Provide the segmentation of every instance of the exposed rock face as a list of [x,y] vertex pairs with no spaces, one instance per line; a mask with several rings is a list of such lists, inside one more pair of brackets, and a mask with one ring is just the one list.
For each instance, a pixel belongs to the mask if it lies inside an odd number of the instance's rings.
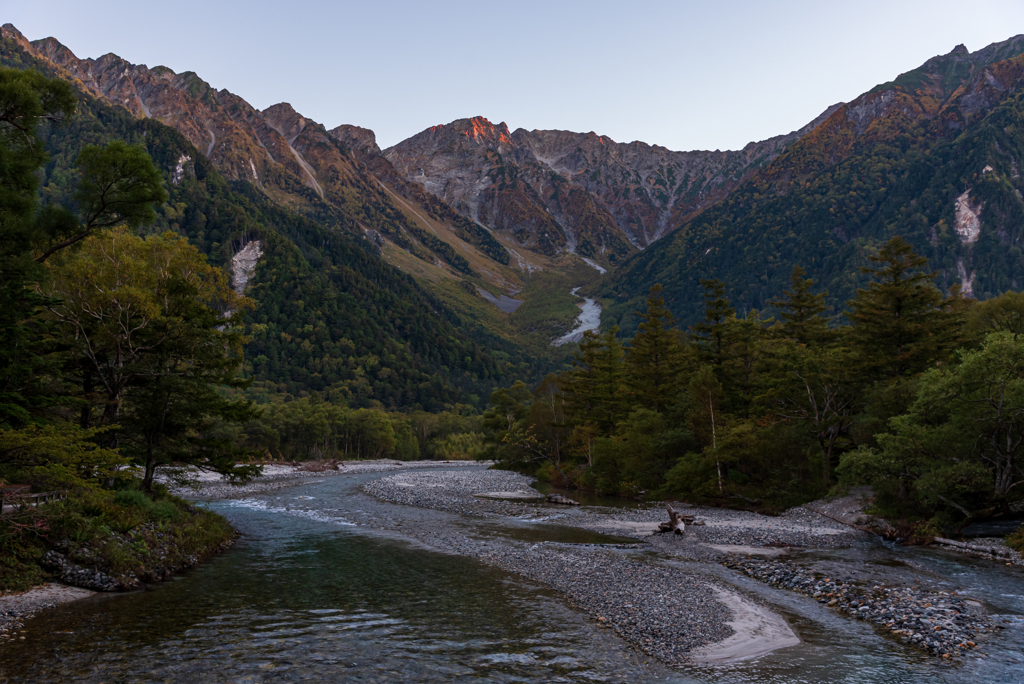
[[523,247],[548,254],[570,251],[607,266],[654,241],[724,195],[813,126],[732,152],[675,152],[642,143],[619,144],[601,136],[560,131],[514,131],[478,117],[431,128],[382,153],[371,130],[347,124],[329,131],[282,103],[261,112],[227,90],[216,90],[192,72],[178,74],[167,68],[132,64],[111,53],[96,59],[80,59],[54,38],[29,42],[10,23],[1,30],[31,54],[50,63],[95,96],[124,107],[137,116],[155,118],[181,132],[230,179],[252,182],[277,201],[301,210],[323,201],[360,220],[362,231],[375,229],[394,240],[406,219],[380,184],[387,183],[393,190],[439,220],[460,225],[458,232],[505,264],[508,259],[478,225],[511,236]]
[[375,135],[372,130],[348,124],[344,124],[330,131],[329,135],[342,142],[359,158],[380,156],[381,151],[376,142]]
[[824,114],[817,125],[794,145],[784,161],[766,172],[764,179],[781,183],[798,182],[810,174],[838,164],[869,142],[891,140],[920,125],[928,127],[926,135],[937,136],[942,128],[953,131],[960,131],[975,117],[989,109],[998,102],[1020,77],[1024,64],[1012,58],[1024,51],[1024,35],[1020,35],[969,54],[959,45],[951,53],[929,59],[923,65],[861,95],[849,103],[836,106]]
[[254,240],[244,245],[231,259],[232,287],[240,297],[246,288],[251,275],[263,253],[261,240]]
[[215,89],[192,72],[178,74],[167,68],[132,64],[111,53],[97,59],[80,59],[53,38],[29,42],[11,24],[2,28],[3,35],[14,39],[31,54],[52,64],[94,96],[122,106],[137,116],[154,118],[176,129],[201,151],[230,179],[253,182],[278,201],[295,206],[303,206],[317,199],[301,189],[307,188],[328,203],[344,207],[347,200],[330,195],[325,179],[365,191],[376,199],[379,192],[376,182],[358,168],[355,160],[327,134],[323,127],[301,116],[287,103],[278,104],[262,112],[228,91]]
[[[505,123],[495,125],[480,116],[430,128],[385,151],[384,156],[409,181],[416,182],[466,216],[494,230],[507,231],[523,246],[551,255],[564,247],[574,252],[578,242],[576,233],[567,233],[545,206],[545,199],[535,188],[538,173],[544,170],[534,165],[525,170],[515,157],[515,146]],[[628,244],[623,244],[618,251],[629,252]],[[526,182],[525,175],[530,175],[534,183]]]
[[[9,23],[0,30],[0,34],[17,42],[26,52],[54,66],[61,76],[98,98],[126,108],[136,116],[154,118],[178,130],[229,179],[252,182],[276,202],[323,220],[325,215],[359,235],[373,230],[378,248],[388,240],[429,263],[447,262],[455,255],[450,245],[425,233],[423,223],[410,216],[428,216],[450,226],[459,238],[479,248],[485,255],[501,264],[510,263],[507,251],[485,228],[473,223],[415,183],[408,182],[380,153],[371,130],[345,125],[328,133],[323,126],[301,115],[285,102],[260,111],[226,90],[215,90],[193,73],[175,74],[171,69],[133,65],[110,53],[98,59],[80,59],[53,38],[29,42]],[[187,162],[172,171],[177,182],[188,169]],[[412,206],[409,212],[399,206],[396,195]]]
[[731,152],[677,152],[639,142],[620,144],[604,136],[564,131],[509,131],[504,123],[496,125],[481,117],[458,120],[447,125],[433,127],[384,151],[384,156],[410,181],[415,181],[463,213],[495,230],[510,230],[521,244],[546,252],[565,250],[613,263],[636,247],[646,247],[716,200],[775,158],[787,145],[810,130],[831,113],[831,109],[803,129]]
[[701,151],[679,152],[641,142],[617,143],[604,136],[558,131],[516,130],[511,137],[541,163],[584,189],[612,214],[617,225],[637,247],[645,247],[680,225],[688,218],[724,196],[754,172],[769,163],[789,144],[811,130],[831,112],[831,107],[827,112],[800,130],[789,134],[750,144],[738,151]]
[[974,286],[977,274],[974,270],[968,275],[962,258],[957,261],[958,273],[961,288],[960,295],[966,298],[971,298],[975,297]]
[[957,197],[955,204],[955,229],[963,244],[970,244],[976,242],[980,234],[980,219],[981,207],[971,203],[969,189]]

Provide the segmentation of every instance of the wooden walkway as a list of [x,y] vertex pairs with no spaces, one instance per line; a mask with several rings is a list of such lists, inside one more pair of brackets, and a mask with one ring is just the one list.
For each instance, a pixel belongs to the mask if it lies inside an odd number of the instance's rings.
[[68,490],[60,490],[33,494],[11,487],[0,488],[0,514],[10,513],[28,507],[34,507],[55,501],[59,501],[67,498]]

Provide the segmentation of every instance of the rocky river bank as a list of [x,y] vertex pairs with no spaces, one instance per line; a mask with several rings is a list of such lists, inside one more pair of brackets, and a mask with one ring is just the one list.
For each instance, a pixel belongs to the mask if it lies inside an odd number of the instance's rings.
[[[831,518],[800,507],[779,516],[673,504],[700,524],[687,526],[684,535],[653,534],[667,517],[664,506],[623,501],[603,505],[561,506],[547,503],[526,476],[467,463],[348,462],[334,470],[310,473],[280,464],[251,484],[235,488],[211,477],[186,494],[231,517],[233,509],[259,512],[247,520],[303,519],[338,530],[342,538],[392,537],[425,549],[473,560],[551,590],[600,632],[631,646],[642,660],[658,661],[690,673],[709,667],[738,667],[744,660],[757,659],[755,669],[807,658],[824,636],[813,631],[828,623],[828,645],[855,634],[860,644],[885,645],[901,658],[926,660],[941,670],[946,663],[986,662],[1003,668],[1000,626],[990,618],[991,604],[914,560],[917,556],[883,546],[868,534],[835,519],[845,502],[818,502]],[[820,668],[828,672],[826,648]]]
[[505,541],[495,543],[441,530],[407,529],[402,531],[430,545],[473,557],[551,586],[637,648],[671,665],[719,660],[716,646],[732,641],[731,654],[757,654],[794,644],[796,637],[780,617],[769,635],[742,632],[752,626],[736,617],[763,608],[755,597],[743,594],[708,570],[706,563],[719,564],[774,587],[799,592],[853,620],[863,620],[902,643],[948,660],[976,651],[979,641],[990,637],[997,629],[979,603],[953,593],[922,589],[907,571],[885,586],[848,578],[832,578],[777,556],[808,550],[845,548],[866,537],[866,533],[801,506],[776,517],[722,509],[676,506],[703,524],[688,527],[683,536],[656,534],[657,525],[668,517],[661,506],[632,508],[558,507],[537,499],[529,478],[505,471],[403,472],[364,484],[363,491],[391,503],[434,509],[487,520],[501,518],[582,528],[635,540],[635,544],[578,545],[546,541],[525,545]]

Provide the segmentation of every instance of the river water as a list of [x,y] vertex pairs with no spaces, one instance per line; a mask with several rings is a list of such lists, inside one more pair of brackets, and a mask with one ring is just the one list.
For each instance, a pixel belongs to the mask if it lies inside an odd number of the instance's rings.
[[[576,318],[577,327],[558,338],[551,343],[552,346],[561,346],[566,344],[577,343],[583,338],[584,333],[593,330],[597,330],[600,326],[601,305],[593,298],[584,298],[583,302],[577,305],[581,308],[581,314]],[[580,286],[571,290],[571,294],[579,298],[577,294]]]
[[[713,682],[1024,683],[1024,587],[1018,570],[933,550],[890,548],[871,540],[854,549],[797,553],[797,561],[884,575],[911,570],[936,588],[957,589],[987,604],[1006,630],[981,646],[988,658],[968,658],[951,666],[882,637],[867,624],[842,617],[808,598],[770,588],[717,565],[701,566],[717,578],[762,598],[789,621],[802,643],[750,661],[717,668],[670,671],[636,653],[589,617],[571,610],[554,592],[466,558],[423,548],[401,537],[401,524],[479,526],[452,514],[385,504],[359,492],[358,485],[381,474],[331,477],[239,501],[214,502],[211,507],[227,516],[244,535],[232,549],[184,576],[131,594],[97,596],[51,610],[26,625],[24,641],[0,645],[0,681],[67,682]],[[502,535],[502,521],[490,521],[487,534]]]

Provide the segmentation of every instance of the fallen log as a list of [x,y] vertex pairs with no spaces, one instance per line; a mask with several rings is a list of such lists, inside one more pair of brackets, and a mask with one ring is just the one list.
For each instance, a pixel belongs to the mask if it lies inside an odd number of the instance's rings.
[[806,505],[800,506],[809,511],[850,527],[879,536],[885,537],[887,533],[849,522],[840,518],[815,509]]
[[316,460],[304,462],[296,467],[296,471],[305,472],[325,472],[329,470],[339,470],[343,468],[343,461],[332,459],[325,460]]
[[546,502],[555,504],[576,506],[580,505],[578,502],[571,499],[560,494],[555,493],[551,493],[546,496]]
[[994,547],[987,547],[970,544],[950,539],[935,537],[934,541],[939,544],[950,546],[975,553],[986,554],[1001,558],[1014,559],[1015,557],[1011,550]]

